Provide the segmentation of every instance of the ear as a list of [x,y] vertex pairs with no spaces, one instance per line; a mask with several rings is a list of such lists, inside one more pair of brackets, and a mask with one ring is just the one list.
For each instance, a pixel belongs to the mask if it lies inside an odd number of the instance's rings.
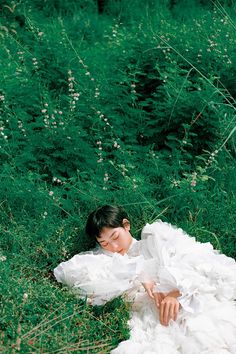
[[123,219],[122,222],[123,226],[126,231],[130,231],[130,223],[128,219]]

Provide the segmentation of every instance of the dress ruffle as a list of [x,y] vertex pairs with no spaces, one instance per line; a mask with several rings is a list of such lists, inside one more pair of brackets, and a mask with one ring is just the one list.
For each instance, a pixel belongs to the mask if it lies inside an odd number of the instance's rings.
[[90,303],[94,305],[101,305],[112,299],[132,290],[138,285],[138,277],[141,273],[143,265],[144,259],[142,256],[135,258],[129,258],[127,255],[123,256],[117,253],[111,255],[113,257],[103,254],[96,254],[91,252],[88,254],[76,255],[69,260],[60,264],[54,270],[54,274],[58,282],[60,282],[70,287],[77,296],[81,298],[87,297]]
[[[220,301],[236,299],[236,264],[233,259],[224,255],[213,249],[211,243],[203,243],[197,242],[195,238],[188,235],[181,229],[159,220],[152,224],[148,224],[144,227],[141,237],[142,239],[139,245],[140,253],[144,255],[145,259],[147,260],[145,270],[147,278],[156,281],[157,285],[157,291],[167,292],[175,288],[179,289],[182,295],[178,300],[186,311],[192,312],[201,311],[201,307],[200,294],[212,294]],[[153,271],[153,264],[154,260],[156,272]],[[152,262],[149,268],[148,263],[150,259]]]

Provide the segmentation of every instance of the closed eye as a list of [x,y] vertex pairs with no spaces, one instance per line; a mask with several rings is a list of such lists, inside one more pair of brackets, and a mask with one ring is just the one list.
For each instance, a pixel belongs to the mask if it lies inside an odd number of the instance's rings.
[[113,236],[113,240],[117,240],[119,237],[119,235],[118,235],[114,237]]
[[108,243],[101,243],[99,244],[103,247],[107,247],[108,245]]

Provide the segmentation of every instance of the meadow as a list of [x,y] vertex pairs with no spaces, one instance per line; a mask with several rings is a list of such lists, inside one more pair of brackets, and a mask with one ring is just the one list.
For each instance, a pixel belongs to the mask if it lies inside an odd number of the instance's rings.
[[143,225],[159,218],[182,228],[201,242],[211,242],[214,247],[229,256],[236,259],[236,126],[235,122],[236,94],[236,7],[233,1],[108,0],[104,2],[91,0],[13,1],[4,0],[0,9],[0,64],[1,75],[0,98],[0,290],[1,307],[0,320],[0,353],[107,353],[128,336],[129,303],[119,297],[103,306],[91,307],[86,301],[78,299],[66,288],[56,282],[52,270],[61,262],[95,245],[85,236],[84,228],[88,214],[102,204],[120,204],[127,210],[130,217],[133,236],[139,239]]

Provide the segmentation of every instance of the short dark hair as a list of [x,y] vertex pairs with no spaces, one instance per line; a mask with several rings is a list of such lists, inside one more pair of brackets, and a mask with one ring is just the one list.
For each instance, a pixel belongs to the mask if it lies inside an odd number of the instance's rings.
[[98,238],[100,237],[100,233],[103,227],[109,227],[114,228],[119,227],[123,227],[123,219],[128,219],[128,215],[125,210],[121,207],[119,206],[109,205],[105,205],[101,207],[100,207],[92,212],[88,217],[85,230],[88,236],[92,238]]

